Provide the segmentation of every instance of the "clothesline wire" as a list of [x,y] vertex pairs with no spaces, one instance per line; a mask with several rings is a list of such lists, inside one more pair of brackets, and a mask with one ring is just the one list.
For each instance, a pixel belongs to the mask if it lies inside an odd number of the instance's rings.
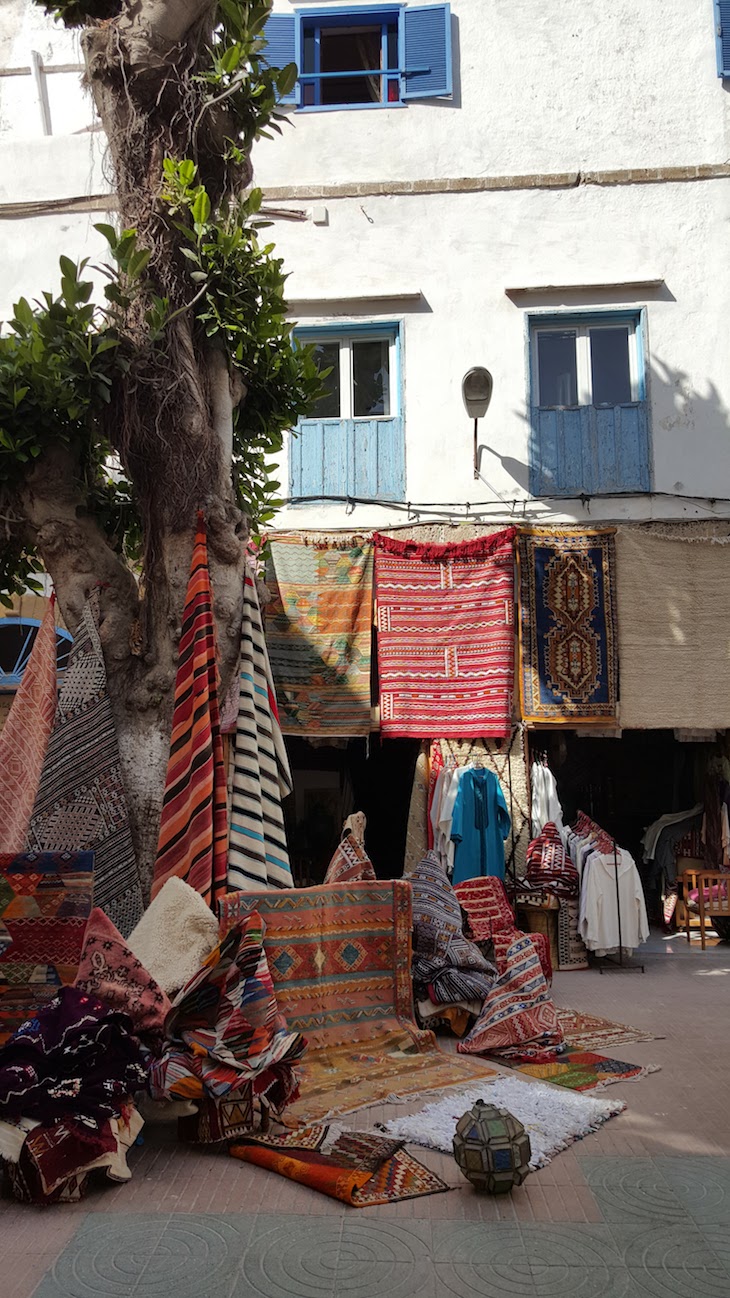
[[[508,508],[513,517],[521,505],[522,517],[527,517],[527,507],[535,502],[559,502],[566,504],[571,500],[579,500],[585,508],[593,501],[636,498],[651,499],[655,497],[695,503],[705,503],[710,514],[720,517],[711,507],[716,504],[725,505],[730,504],[730,497],[694,495],[663,491],[642,492],[628,491],[595,494],[581,493],[573,497],[560,498],[544,495],[527,498],[494,498],[488,501],[466,502],[430,502],[397,501],[345,494],[335,495],[316,494],[290,497],[282,500],[282,506],[318,503],[339,503],[353,508],[358,505],[380,507],[409,515],[410,522],[418,521],[413,515],[432,516],[432,510],[440,520],[443,511],[463,511],[464,516],[461,521],[476,521],[480,513],[500,507]],[[548,512],[555,514],[565,512],[555,508]],[[650,520],[626,520],[631,521],[654,521]]]

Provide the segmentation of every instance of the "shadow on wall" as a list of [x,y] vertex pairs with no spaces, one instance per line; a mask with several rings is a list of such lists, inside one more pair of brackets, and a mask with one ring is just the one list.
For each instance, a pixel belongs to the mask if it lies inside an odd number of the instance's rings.
[[[701,392],[687,373],[654,359],[648,372],[649,428],[653,491],[680,499],[694,496],[714,500],[730,500],[730,412],[715,384],[708,379],[705,392]],[[498,498],[512,505],[511,483],[520,499],[530,496],[530,463],[502,453],[489,443],[487,427],[481,437],[480,476]],[[494,477],[494,461],[498,461],[510,482],[499,491],[489,479]],[[540,500],[555,500],[566,514],[570,515],[575,497],[544,497]],[[528,407],[515,412],[526,424],[532,423]],[[678,476],[671,481],[671,467],[676,464]],[[591,499],[601,498],[598,492]]]

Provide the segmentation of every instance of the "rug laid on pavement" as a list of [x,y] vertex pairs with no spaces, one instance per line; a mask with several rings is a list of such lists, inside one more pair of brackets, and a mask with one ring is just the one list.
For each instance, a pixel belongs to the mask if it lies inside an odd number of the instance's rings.
[[282,729],[285,734],[348,737],[369,735],[371,727],[371,650],[373,583],[373,551],[370,542],[358,537],[315,537],[308,540],[294,536],[278,536],[270,541],[265,580],[274,598],[266,608],[266,636],[279,705]]
[[219,719],[214,621],[207,551],[207,537],[203,515],[199,511],[179,644],[172,731],[151,897],[155,898],[169,878],[180,877],[198,892],[212,909],[226,890],[228,828],[226,775]]
[[564,721],[603,722],[616,719],[618,695],[617,638],[615,575],[615,528],[577,531],[554,529],[533,529],[520,535],[518,548],[520,579],[520,632],[522,716],[527,723]]
[[227,884],[229,890],[293,886],[281,803],[292,791],[292,777],[280,725],[273,681],[254,576],[247,567],[244,582],[239,674],[238,712],[233,741]]
[[59,852],[94,851],[94,901],[126,937],[142,915],[143,904],[139,872],[133,847],[115,725],[107,685],[107,676],[99,630],[99,592],[97,588],[85,604],[64,675],[54,725],[47,750],[26,842],[27,852]]
[[301,1065],[301,1097],[288,1112],[303,1122],[317,1121],[383,1101],[392,1093],[415,1094],[495,1075],[486,1064],[441,1053],[432,1032],[418,1029],[414,1017],[411,976],[412,905],[410,884],[401,880],[227,895],[219,905],[223,932],[255,908],[265,923],[265,947],[279,1005],[290,1029],[305,1034],[309,1047]]
[[508,528],[467,542],[444,545],[429,545],[381,534],[374,534],[381,733],[386,737],[445,738],[507,737],[511,731],[514,661],[514,528]]
[[0,955],[0,1045],[4,1043],[36,1009],[54,998],[62,986],[73,982],[81,959],[86,926],[92,905],[94,857],[92,852],[0,854],[0,934],[6,934],[10,941]]
[[555,1089],[541,1083],[527,1084],[518,1078],[500,1076],[489,1084],[450,1093],[410,1115],[390,1120],[382,1124],[382,1131],[408,1142],[449,1153],[453,1151],[453,1139],[458,1119],[480,1099],[508,1110],[522,1123],[530,1136],[531,1148],[530,1168],[534,1170],[549,1163],[556,1154],[566,1149],[574,1142],[597,1130],[604,1123],[626,1109],[625,1102],[584,1096]]
[[0,846],[5,853],[22,852],[40,780],[43,765],[53,725],[57,701],[57,660],[55,616],[55,595],[51,595],[49,606],[37,634],[19,686],[0,734]]
[[598,1051],[630,1043],[660,1039],[657,1034],[614,1022],[601,1017],[563,1007],[557,1007],[557,1013],[566,1041],[573,1050]]
[[515,1064],[516,1069],[530,1076],[571,1090],[582,1091],[605,1087],[614,1083],[635,1080],[660,1070],[659,1066],[653,1065],[639,1066],[603,1056],[594,1052],[569,1049],[551,1062],[528,1062]]
[[448,1185],[404,1150],[405,1140],[389,1138],[372,1132],[348,1130],[336,1124],[317,1124],[279,1135],[248,1137],[229,1148],[232,1156],[268,1169],[354,1207],[367,1207],[395,1202],[449,1190]]

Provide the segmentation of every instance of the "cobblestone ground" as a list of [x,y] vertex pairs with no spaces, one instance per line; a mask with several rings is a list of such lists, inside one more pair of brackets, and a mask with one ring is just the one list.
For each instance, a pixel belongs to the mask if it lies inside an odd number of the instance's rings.
[[[555,976],[556,1002],[658,1032],[663,1039],[621,1047],[614,1053],[633,1062],[660,1064],[661,1072],[611,1088],[611,1094],[625,1099],[629,1110],[534,1174],[506,1201],[475,1196],[447,1157],[421,1150],[417,1154],[455,1188],[449,1193],[375,1209],[353,1210],[260,1169],[175,1143],[172,1134],[150,1134],[133,1156],[134,1178],[128,1185],[97,1191],[82,1204],[41,1210],[0,1202],[0,1298],[263,1298],[439,1298],[450,1295],[531,1298],[730,1298],[730,946],[718,944],[702,952],[681,939],[653,938],[645,971],[582,972]],[[408,1109],[389,1107],[359,1112],[351,1122],[362,1127]]]

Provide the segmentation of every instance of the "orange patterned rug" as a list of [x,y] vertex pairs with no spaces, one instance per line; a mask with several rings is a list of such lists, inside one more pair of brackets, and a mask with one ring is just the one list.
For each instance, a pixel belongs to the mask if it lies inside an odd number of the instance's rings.
[[600,1051],[631,1043],[661,1039],[661,1035],[615,1022],[598,1016],[562,1007],[557,1007],[558,1018],[566,1041],[573,1050],[582,1051]]

